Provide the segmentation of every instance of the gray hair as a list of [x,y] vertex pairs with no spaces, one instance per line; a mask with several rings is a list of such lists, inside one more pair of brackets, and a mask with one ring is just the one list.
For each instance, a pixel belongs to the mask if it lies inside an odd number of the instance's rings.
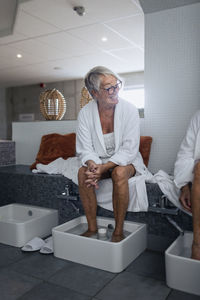
[[98,66],[93,68],[86,74],[84,81],[85,81],[85,85],[91,95],[93,90],[98,91],[99,91],[100,83],[100,76],[103,75],[103,76],[110,75],[114,76],[116,79],[121,80],[119,76],[115,73],[107,68],[102,66]]

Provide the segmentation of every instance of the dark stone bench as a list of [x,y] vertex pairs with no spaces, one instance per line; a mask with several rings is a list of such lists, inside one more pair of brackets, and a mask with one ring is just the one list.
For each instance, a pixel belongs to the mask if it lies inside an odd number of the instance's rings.
[[[59,209],[59,222],[63,223],[84,214],[84,213],[78,192],[78,187],[69,179],[61,175],[33,174],[27,165],[14,165],[8,166],[0,167],[0,206],[12,203],[21,203]],[[126,216],[126,220],[149,224],[148,225],[148,232],[150,235],[166,237],[173,240],[177,237],[179,233],[165,218],[164,214],[149,211],[147,212],[128,212]],[[147,193],[150,207],[155,206],[159,201],[163,195],[157,184],[146,183]],[[179,226],[185,230],[192,230],[192,218],[181,211],[176,215],[171,218],[176,221]],[[100,216],[109,217],[113,217],[113,212],[102,208],[98,206],[97,214]],[[63,191],[65,191],[66,186],[68,186],[70,195],[67,197],[62,195]]]

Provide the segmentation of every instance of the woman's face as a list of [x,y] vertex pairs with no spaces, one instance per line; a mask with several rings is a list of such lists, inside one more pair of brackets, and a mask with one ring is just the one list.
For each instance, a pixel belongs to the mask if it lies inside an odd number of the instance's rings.
[[120,82],[114,76],[110,75],[105,76],[101,75],[100,78],[100,87],[98,93],[96,90],[94,93],[95,97],[100,105],[108,106],[107,105],[112,106],[117,104],[119,100],[118,98],[118,94],[120,87]]

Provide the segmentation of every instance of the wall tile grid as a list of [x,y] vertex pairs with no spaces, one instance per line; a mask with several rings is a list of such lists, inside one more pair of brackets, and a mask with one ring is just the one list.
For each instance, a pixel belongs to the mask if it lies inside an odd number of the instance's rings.
[[200,89],[199,85],[200,75],[200,42],[199,38],[200,24],[200,3],[190,5],[149,14],[145,15],[145,118],[144,131],[153,137],[151,156],[149,164],[149,169],[154,173],[161,169],[169,173],[173,173],[174,164],[179,146],[184,136],[191,117],[200,107]]
[[15,164],[15,142],[13,141],[0,140],[0,166],[9,165]]

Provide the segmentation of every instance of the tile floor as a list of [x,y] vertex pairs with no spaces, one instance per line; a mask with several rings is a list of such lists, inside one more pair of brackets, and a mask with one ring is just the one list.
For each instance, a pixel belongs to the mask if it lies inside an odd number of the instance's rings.
[[115,274],[56,258],[52,255],[43,255],[38,252],[32,253],[24,253],[18,248],[0,244],[0,300],[12,300],[16,299],[23,300],[92,300],[130,300],[193,300],[200,299],[200,296],[193,295],[170,289],[165,285],[165,277],[164,254],[160,252],[156,252],[147,250],[141,255],[121,273]]

